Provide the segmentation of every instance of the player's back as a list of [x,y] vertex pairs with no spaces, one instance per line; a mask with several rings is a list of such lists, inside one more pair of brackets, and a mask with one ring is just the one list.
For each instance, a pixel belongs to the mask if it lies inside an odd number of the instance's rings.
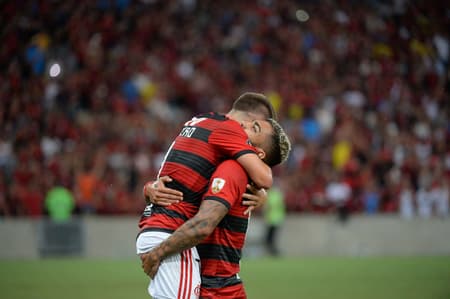
[[168,207],[153,205],[146,208],[139,224],[140,230],[155,230],[172,232],[188,219],[194,216],[198,209],[203,194],[207,189],[211,175],[219,164],[226,159],[236,159],[243,154],[254,152],[254,148],[248,144],[248,138],[238,122],[230,119],[223,115],[215,113],[209,113],[194,117],[191,121],[186,122],[180,133],[176,138],[167,152],[159,172],[158,176],[169,176],[174,180],[166,186],[183,192],[183,201]]

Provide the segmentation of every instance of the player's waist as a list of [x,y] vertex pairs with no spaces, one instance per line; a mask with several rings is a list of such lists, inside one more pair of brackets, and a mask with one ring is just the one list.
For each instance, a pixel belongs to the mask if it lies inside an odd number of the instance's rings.
[[143,232],[152,231],[157,231],[161,232],[172,233],[188,219],[183,217],[182,218],[172,217],[166,215],[158,214],[153,214],[149,216],[141,218],[138,226],[140,231],[139,234]]
[[139,237],[140,234],[147,232],[161,232],[165,233],[172,234],[176,229],[164,227],[157,227],[147,226],[149,227],[145,227],[140,230],[137,235],[136,238]]
[[238,275],[234,274],[235,275],[225,277],[219,276],[217,276],[201,275],[201,278],[202,288],[222,288],[231,286],[236,285],[242,283],[242,282]]
[[179,204],[168,207],[164,207],[155,205],[146,208],[139,222],[139,228],[143,229],[142,228],[150,226],[160,226],[170,228],[178,228],[182,224],[195,215],[198,210],[197,207],[179,203]]

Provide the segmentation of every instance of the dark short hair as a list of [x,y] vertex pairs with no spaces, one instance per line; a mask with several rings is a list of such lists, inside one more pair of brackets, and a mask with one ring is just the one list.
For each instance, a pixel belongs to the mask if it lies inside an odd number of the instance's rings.
[[265,95],[259,93],[251,92],[245,92],[234,101],[232,108],[234,110],[256,113],[264,115],[264,119],[265,118],[277,119],[276,113],[273,106],[270,102]]

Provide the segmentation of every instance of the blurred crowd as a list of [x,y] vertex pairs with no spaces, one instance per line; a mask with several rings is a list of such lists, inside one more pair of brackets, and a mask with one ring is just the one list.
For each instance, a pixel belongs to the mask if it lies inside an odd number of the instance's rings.
[[449,25],[450,11],[445,1],[372,0],[360,1],[303,1],[281,0],[237,1],[214,0],[135,0],[26,0],[22,1],[2,1],[0,8],[0,216],[40,216],[46,214],[45,198],[54,186],[63,186],[74,195],[75,213],[116,214],[138,214],[143,208],[142,185],[156,176],[162,157],[183,123],[197,113],[211,111],[227,112],[232,103],[243,91],[263,92],[275,106],[279,119],[291,138],[293,150],[287,163],[274,169],[284,193],[288,212],[328,213],[340,208],[350,213],[398,213],[406,217],[448,216],[450,173]]

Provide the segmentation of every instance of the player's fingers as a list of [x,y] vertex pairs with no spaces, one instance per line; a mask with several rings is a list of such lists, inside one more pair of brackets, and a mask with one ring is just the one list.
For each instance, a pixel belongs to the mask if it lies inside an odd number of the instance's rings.
[[254,206],[250,206],[244,211],[244,215],[247,215],[248,214],[256,208]]
[[160,187],[157,191],[163,194],[165,194],[177,197],[182,197],[183,195],[183,193],[177,190],[165,187]]
[[141,262],[141,266],[143,269],[144,265],[144,262],[146,255],[147,254],[141,254],[139,255]]
[[144,273],[146,273],[148,276],[149,268],[149,263],[147,261],[147,256],[148,255],[145,254],[141,255],[141,263],[142,261],[141,265],[143,269]]
[[156,265],[149,271],[148,275],[151,279],[155,279],[154,278],[157,272],[158,268],[158,266]]
[[166,207],[170,206],[172,203],[168,202],[160,201],[155,201],[155,204],[159,206]]
[[149,182],[145,184],[143,188],[143,193],[145,197],[147,197],[149,193],[148,189],[151,188],[152,185],[151,182]]
[[155,192],[156,196],[165,197],[163,198],[178,200],[182,200],[183,198],[183,194],[182,192],[171,189],[161,189]]
[[175,204],[180,202],[179,200],[175,200],[161,199],[156,199],[155,202],[155,204],[162,206],[168,206],[175,203]]
[[250,184],[247,184],[247,190],[248,190],[253,193],[255,193],[257,190],[257,188]]
[[144,263],[144,271],[148,276],[151,272],[152,264],[150,263]]
[[157,204],[166,203],[170,204],[179,202],[183,199],[178,196],[170,195],[164,193],[160,193],[158,192],[156,194],[155,192],[154,202]]
[[242,200],[242,205],[251,206],[257,206],[258,204],[258,202],[251,200],[244,200],[243,202]]
[[150,272],[151,274],[150,269],[144,269],[144,272],[148,275],[146,276],[150,276]]
[[164,176],[159,179],[164,183],[172,182],[172,178],[171,178],[168,176]]
[[249,200],[254,200],[258,197],[253,194],[249,193],[248,193],[244,193],[242,197]]
[[258,188],[252,185],[248,184],[247,185],[247,191],[249,191],[254,194],[262,193],[262,194],[266,195],[267,191],[263,188]]

